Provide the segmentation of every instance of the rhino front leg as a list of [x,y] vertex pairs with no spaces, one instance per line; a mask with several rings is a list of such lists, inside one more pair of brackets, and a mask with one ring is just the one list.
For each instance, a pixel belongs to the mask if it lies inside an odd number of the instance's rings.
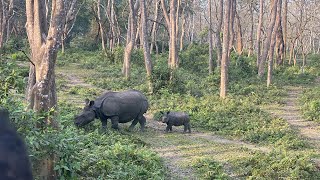
[[112,126],[113,129],[119,130],[119,126],[118,125],[119,121],[119,117],[117,116],[115,116],[111,118]]
[[191,126],[189,122],[188,124],[188,130],[190,134],[191,132]]
[[166,128],[166,132],[171,131],[172,131],[172,125],[170,125],[168,124]]
[[184,124],[184,133],[186,133],[188,128],[188,124],[186,124],[188,123]]
[[107,119],[101,119],[102,127],[103,130],[106,130],[107,126]]

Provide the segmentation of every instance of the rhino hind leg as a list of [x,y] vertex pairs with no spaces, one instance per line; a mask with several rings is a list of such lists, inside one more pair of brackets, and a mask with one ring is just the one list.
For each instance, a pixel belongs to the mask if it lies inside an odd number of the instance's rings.
[[146,122],[146,118],[142,115],[139,119],[140,129],[143,133],[144,131],[145,126]]
[[139,119],[137,118],[133,120],[132,123],[129,128],[129,131],[132,131],[137,123],[139,122]]
[[189,122],[185,124],[184,127],[184,132],[187,132],[187,128],[189,133],[191,133],[191,129],[190,122]]

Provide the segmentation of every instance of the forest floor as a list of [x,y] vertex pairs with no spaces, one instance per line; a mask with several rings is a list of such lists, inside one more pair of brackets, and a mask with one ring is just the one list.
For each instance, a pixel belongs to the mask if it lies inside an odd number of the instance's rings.
[[[168,171],[168,179],[200,179],[196,171],[192,166],[193,163],[204,158],[212,159],[222,164],[226,173],[233,179],[241,179],[244,177],[239,177],[231,167],[230,162],[250,156],[254,152],[258,151],[263,152],[268,152],[272,151],[272,147],[265,146],[261,146],[218,136],[211,132],[203,130],[192,128],[192,133],[183,133],[183,127],[173,127],[173,132],[169,133],[165,133],[166,124],[161,123],[154,119],[152,114],[146,114],[147,121],[145,133],[139,133],[138,128],[133,132],[134,136],[140,139],[148,145],[153,150],[159,154],[163,159]],[[312,143],[316,147],[320,148],[320,130],[319,125],[313,124],[312,122],[303,120],[299,113],[299,109],[297,103],[297,98],[304,88],[301,87],[287,87],[289,97],[285,97],[285,106],[270,106],[262,107],[274,115],[287,120],[292,127],[296,129]],[[81,107],[83,103],[83,96],[66,93],[70,88],[75,87],[95,88],[103,91],[103,90],[84,82],[84,78],[90,75],[90,70],[83,72],[79,72],[75,65],[70,65],[67,67],[61,67],[57,68],[57,73],[58,81],[63,81],[64,86],[59,94],[65,99],[74,103]]]

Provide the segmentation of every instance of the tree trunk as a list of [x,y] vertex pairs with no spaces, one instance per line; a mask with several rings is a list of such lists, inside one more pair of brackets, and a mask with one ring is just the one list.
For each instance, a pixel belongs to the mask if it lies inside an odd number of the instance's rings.
[[283,58],[286,59],[287,53],[287,45],[288,47],[287,43],[288,45],[287,40],[287,21],[288,5],[288,0],[284,0],[283,16],[283,37],[284,45],[283,43],[284,49]]
[[99,26],[101,38],[101,41],[102,49],[105,55],[107,56],[106,51],[105,45],[105,41],[104,37],[105,37],[103,24],[101,16],[101,12],[100,8],[101,4],[101,0],[97,0],[97,14]]
[[257,30],[257,38],[256,42],[257,54],[256,52],[257,56],[257,66],[258,68],[260,63],[261,57],[261,33],[263,22],[263,13],[264,1],[262,0],[260,0],[260,5],[259,20]]
[[243,51],[243,46],[242,35],[242,31],[240,19],[239,15],[236,11],[235,13],[236,20],[237,32],[237,43],[236,50],[239,55],[241,55]]
[[153,48],[156,43],[156,35],[157,23],[156,23],[158,20],[158,14],[159,4],[160,0],[156,0],[155,7],[154,21],[153,23],[151,35],[150,53],[151,54],[153,50]]
[[209,49],[209,75],[213,73],[213,53],[212,36],[212,15],[211,0],[208,0],[209,16],[209,24],[208,33]]
[[253,0],[251,0],[249,7],[250,15],[250,28],[249,41],[248,56],[249,58],[253,53],[254,48],[253,45],[253,38],[254,24],[253,9],[253,2],[254,4]]
[[228,73],[229,49],[230,51],[229,43],[230,39],[229,38],[229,33],[230,28],[229,25],[230,25],[231,5],[233,0],[225,0],[225,6],[224,21],[223,40],[222,58],[221,65],[221,72],[220,91],[220,97],[222,98],[226,98],[227,92],[228,77]]
[[7,30],[9,29],[10,21],[10,20],[13,15],[14,2],[13,0],[9,0],[9,2],[6,2],[2,0],[0,0],[0,48],[2,48],[5,40],[9,38],[9,34]]
[[127,41],[124,54],[124,58],[123,73],[125,76],[126,80],[130,80],[130,73],[131,67],[130,69],[131,56],[134,45],[135,47],[136,33],[137,28],[136,21],[136,12],[139,6],[139,1],[135,1],[137,2],[134,5],[133,0],[129,0],[129,4],[130,12],[128,19],[128,20]]
[[75,11],[77,2],[77,0],[72,0],[71,2],[66,5],[67,12],[65,18],[62,36],[61,37],[61,44],[62,54],[64,54],[65,50],[65,40],[68,38],[69,34],[73,28],[76,20],[77,15],[80,9],[79,7],[78,11]]
[[216,41],[217,57],[217,63],[216,61],[217,67],[220,67],[222,55],[222,47],[220,35],[221,35],[221,30],[223,18],[223,0],[221,0],[219,1],[218,18],[217,27],[215,35]]
[[142,41],[144,53],[145,66],[147,74],[147,78],[149,86],[149,92],[152,93],[153,93],[153,87],[151,75],[152,75],[152,66],[150,53],[147,35],[147,26],[146,5],[145,0],[140,0],[141,12],[141,25],[142,29],[141,31]]
[[181,16],[182,20],[181,29],[180,42],[180,46],[179,50],[182,51],[183,49],[183,44],[185,32],[185,20],[186,22],[185,15],[185,6],[182,11],[182,18]]
[[281,18],[282,4],[282,0],[278,0],[277,4],[275,4],[277,7],[276,18],[276,22],[273,30],[271,42],[269,54],[268,70],[267,81],[267,87],[269,87],[271,85],[272,81],[273,63],[274,49],[276,41],[276,39],[278,32],[281,27]]
[[269,51],[270,45],[271,40],[273,31],[276,18],[277,6],[277,4],[278,0],[273,0],[271,1],[270,12],[270,20],[267,33],[267,38],[265,42],[264,47],[263,53],[261,57],[261,59],[259,63],[258,76],[261,77],[263,76],[265,69],[264,70],[265,64],[265,62]]
[[[64,0],[52,0],[51,18],[49,28],[47,25],[48,20],[46,18],[45,5],[44,1],[34,0],[26,0],[26,9],[27,21],[26,28],[32,56],[31,57],[31,61],[34,65],[34,74],[31,66],[29,81],[29,92],[27,92],[30,103],[30,107],[37,112],[51,112],[52,109],[56,109],[57,101],[55,79],[55,65],[58,48],[61,38],[62,33],[61,29],[63,24],[64,16]],[[54,155],[49,155],[42,160],[40,167],[40,173],[41,179],[56,179],[54,171]],[[37,125],[41,127],[50,126],[57,128],[57,124],[50,113],[50,115],[45,118]]]
[[177,1],[175,0],[171,0],[170,3],[170,14],[168,14],[168,12],[166,8],[165,1],[163,0],[161,0],[161,3],[167,26],[170,32],[169,33],[169,54],[168,65],[172,70],[177,68],[178,66],[178,62],[177,42],[177,38],[176,33],[177,29],[176,24],[176,11]]
[[[236,12],[236,0],[231,0],[230,9],[230,22],[229,29],[230,27],[229,48],[228,54],[229,52],[230,54],[232,47],[234,47],[234,36],[235,38],[234,24]],[[229,53],[228,58],[230,55]]]

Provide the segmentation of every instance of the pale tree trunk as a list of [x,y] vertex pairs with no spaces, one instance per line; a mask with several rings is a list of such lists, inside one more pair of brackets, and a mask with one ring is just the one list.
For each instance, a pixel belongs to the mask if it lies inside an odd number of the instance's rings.
[[257,53],[256,51],[257,57],[257,66],[258,68],[260,63],[261,57],[261,33],[263,22],[263,16],[264,0],[260,0],[259,16],[259,20],[257,28],[257,34],[256,45]]
[[286,59],[287,53],[287,45],[288,47],[287,43],[288,45],[287,40],[287,22],[288,6],[288,0],[284,0],[283,16],[283,33],[284,49],[284,56],[283,54],[284,59]]
[[243,47],[242,34],[242,30],[241,25],[240,18],[236,10],[235,15],[236,19],[237,33],[237,38],[236,42],[237,42],[236,46],[236,50],[239,55],[241,55],[243,51]]
[[120,44],[120,28],[118,23],[117,16],[115,10],[115,4],[114,0],[107,0],[107,6],[105,12],[106,10],[106,16],[109,22],[109,29],[108,33],[109,41],[109,47],[110,51],[113,51],[115,46]]
[[156,32],[157,28],[158,14],[159,4],[160,0],[156,0],[155,7],[154,21],[153,23],[151,35],[150,53],[151,54],[153,50],[154,46],[156,43]]
[[209,24],[208,33],[209,49],[209,75],[213,73],[213,67],[214,69],[213,60],[213,53],[212,36],[212,15],[211,0],[208,0],[209,16]]
[[[276,41],[276,46],[277,54],[276,52],[277,56],[276,59],[275,63],[276,61],[276,66],[277,66],[284,63],[285,51],[285,45],[283,37],[282,24],[282,19],[278,20],[280,21],[279,25],[278,25]],[[282,8],[282,3],[281,6]],[[282,17],[282,12],[281,15]]]
[[253,2],[254,4],[253,0],[251,0],[249,7],[250,15],[250,28],[249,41],[248,56],[249,58],[253,53],[254,48],[253,45],[253,38],[254,24],[253,9]]
[[176,24],[176,11],[177,1],[175,0],[171,0],[170,3],[170,14],[168,14],[168,12],[166,8],[165,1],[163,0],[161,0],[161,4],[162,6],[163,12],[167,25],[168,28],[170,32],[169,33],[169,54],[168,65],[170,68],[171,69],[176,69],[178,66],[178,61],[177,46],[177,42],[176,29],[177,31]]
[[0,48],[2,48],[5,40],[7,38],[8,40],[9,33],[7,33],[7,29],[9,28],[10,20],[13,15],[14,1],[12,0],[0,0]]
[[218,19],[216,32],[215,35],[216,41],[215,39],[216,44],[217,54],[217,61],[216,63],[218,68],[219,66],[220,68],[222,56],[222,47],[220,35],[221,34],[221,30],[223,19],[223,0],[219,0],[219,7],[217,11],[217,15]]
[[144,54],[145,66],[147,74],[147,78],[149,86],[149,92],[152,93],[153,93],[153,87],[151,75],[152,75],[152,66],[150,53],[147,34],[147,21],[146,8],[146,4],[145,0],[140,0],[141,14],[141,25],[142,29],[141,32],[143,48]]
[[79,11],[80,11],[80,7],[77,11],[75,11],[77,2],[77,0],[73,0],[68,4],[66,6],[67,12],[65,18],[63,32],[61,37],[62,37],[61,43],[62,53],[63,55],[65,51],[65,41],[68,37],[69,33],[70,33],[74,26],[75,20],[76,22],[76,17]]
[[136,21],[136,12],[139,6],[139,1],[135,1],[137,2],[134,5],[133,0],[129,0],[129,4],[130,12],[128,19],[128,20],[127,41],[124,53],[124,60],[123,69],[123,73],[125,76],[126,80],[129,80],[130,78],[130,74],[131,66],[130,68],[132,50],[135,45],[136,32],[137,28]]
[[[30,69],[34,68],[34,76],[29,77],[29,83],[35,83],[33,84],[29,84],[30,90],[29,96],[30,104],[35,112],[47,112],[52,109],[56,109],[57,103],[55,76],[55,65],[58,48],[61,39],[64,16],[64,0],[52,0],[51,18],[49,28],[47,25],[48,19],[46,19],[45,5],[44,1],[36,0],[26,0],[26,13],[27,19],[26,28],[31,51],[31,62],[35,65]],[[39,172],[41,179],[56,179],[54,171],[54,155],[48,155],[41,163]],[[39,122],[39,126],[45,127],[46,126],[52,126],[57,128],[57,124],[52,117],[44,117],[43,121]]]
[[[236,12],[236,0],[231,0],[230,9],[230,24],[229,26],[230,30],[229,45],[229,49],[228,53],[230,53],[232,48],[234,47],[234,38],[235,34],[234,29],[234,24]],[[230,55],[231,54],[227,55],[230,56]]]
[[220,97],[222,98],[226,98],[227,92],[228,77],[229,51],[230,49],[229,44],[230,38],[229,40],[230,29],[229,25],[230,25],[231,6],[233,0],[225,0],[224,2],[225,6],[224,15],[224,20],[223,39],[222,59],[221,62],[221,72],[220,91]]
[[267,38],[264,44],[264,49],[262,54],[261,59],[259,63],[258,76],[261,77],[262,77],[265,71],[265,62],[269,51],[270,45],[271,40],[273,31],[276,18],[277,10],[277,4],[278,0],[272,0],[270,6],[270,20],[267,32]]
[[182,20],[181,29],[180,42],[180,46],[179,50],[182,51],[183,49],[183,44],[185,32],[185,25],[186,21],[185,16],[185,6],[182,11],[182,18],[181,16]]
[[274,51],[274,49],[276,41],[277,34],[279,30],[280,27],[281,29],[281,18],[282,4],[282,0],[278,0],[277,4],[275,4],[277,7],[276,18],[276,22],[274,27],[273,30],[270,47],[269,54],[268,68],[267,81],[267,87],[269,87],[271,85],[272,81],[273,63]]
[[97,0],[97,14],[99,26],[101,38],[101,43],[102,49],[105,55],[107,56],[106,51],[105,45],[105,41],[104,37],[105,37],[103,24],[101,16],[101,7],[100,9],[101,4],[101,0]]

